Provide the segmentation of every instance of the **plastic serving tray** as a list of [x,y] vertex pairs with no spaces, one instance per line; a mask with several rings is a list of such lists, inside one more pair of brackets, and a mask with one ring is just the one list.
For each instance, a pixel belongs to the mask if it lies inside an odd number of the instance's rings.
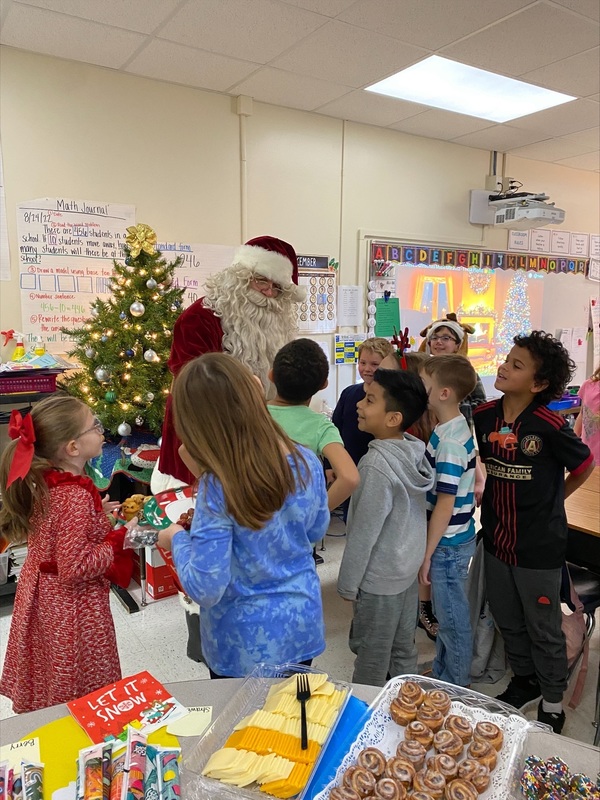
[[[260,791],[258,787],[236,787],[201,775],[202,770],[213,753],[222,747],[238,722],[262,706],[272,685],[296,673],[311,673],[320,674],[323,670],[313,669],[305,666],[287,663],[282,665],[258,665],[244,681],[218,717],[206,731],[192,752],[183,760],[182,781],[182,795],[188,800],[250,800],[276,800],[271,794]],[[308,788],[312,776],[328,744],[352,691],[351,686],[347,683],[335,681],[329,678],[336,688],[346,692],[345,700],[340,707],[335,721],[318,757],[307,783]],[[303,800],[306,796],[306,789],[295,796],[296,800]]]
[[[394,755],[398,745],[404,738],[405,728],[394,722],[389,713],[390,704],[404,682],[409,680],[417,683],[426,691],[437,689],[446,691],[450,697],[451,705],[449,713],[463,715],[474,724],[481,721],[495,722],[504,733],[504,743],[498,755],[498,763],[492,774],[489,788],[479,796],[479,800],[513,800],[515,781],[524,741],[531,724],[513,708],[490,697],[433,679],[418,675],[404,675],[391,679],[382,690],[371,706],[372,714],[357,737],[339,766],[335,777],[313,800],[327,800],[333,787],[340,784],[342,775],[349,766],[355,763],[359,752],[369,746],[376,746],[388,757]],[[435,752],[431,749],[428,756]]]

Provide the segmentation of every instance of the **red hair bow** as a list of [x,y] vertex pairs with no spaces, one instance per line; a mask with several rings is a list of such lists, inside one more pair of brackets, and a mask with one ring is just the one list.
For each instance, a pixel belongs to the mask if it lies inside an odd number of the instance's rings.
[[34,454],[34,444],[36,440],[33,424],[30,414],[26,414],[24,418],[19,411],[15,409],[11,413],[8,432],[11,439],[19,439],[18,443],[14,452],[6,484],[7,488],[18,478],[24,479],[30,468]]

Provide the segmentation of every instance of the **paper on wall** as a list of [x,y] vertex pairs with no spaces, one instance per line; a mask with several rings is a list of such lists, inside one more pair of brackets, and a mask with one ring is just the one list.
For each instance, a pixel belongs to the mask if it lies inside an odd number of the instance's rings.
[[173,286],[186,289],[183,297],[183,308],[187,307],[204,295],[204,286],[207,278],[231,265],[236,247],[228,245],[194,244],[165,240],[157,242],[157,248],[168,262],[178,257],[183,259],[181,266],[177,267],[174,273]]
[[362,286],[358,285],[340,285],[338,288],[338,326],[361,326],[363,318],[363,297],[364,291]]
[[8,235],[5,192],[3,173],[2,152],[0,143],[0,280],[9,281],[11,277],[10,252],[9,248]]
[[127,226],[135,224],[135,206],[64,198],[43,198],[23,202],[17,206],[17,232],[18,236],[22,321],[23,332],[30,341],[40,335],[49,352],[64,352],[69,346],[69,337],[60,332],[62,327],[77,328],[90,316],[90,304],[98,297],[106,300],[110,295],[109,282],[113,272],[113,259],[122,259]]

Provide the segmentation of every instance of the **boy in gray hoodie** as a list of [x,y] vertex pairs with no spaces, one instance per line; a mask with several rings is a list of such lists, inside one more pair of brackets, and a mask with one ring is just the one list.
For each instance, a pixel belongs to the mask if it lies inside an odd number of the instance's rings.
[[425,444],[405,431],[427,410],[427,396],[422,380],[418,375],[404,371],[378,369],[357,408],[359,429],[372,434],[374,438],[358,466],[361,482],[351,499],[347,525],[347,541],[338,579],[338,594],[354,603],[354,614],[349,637],[350,649],[357,655],[352,682],[383,686],[389,676],[416,672],[417,666],[415,636],[418,614],[418,588],[417,577],[425,552],[427,533],[426,494],[433,484],[433,472],[425,457]]

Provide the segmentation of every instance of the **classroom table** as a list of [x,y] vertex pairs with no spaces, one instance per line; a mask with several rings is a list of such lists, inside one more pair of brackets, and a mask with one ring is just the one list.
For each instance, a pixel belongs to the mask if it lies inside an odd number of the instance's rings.
[[567,561],[600,573],[600,466],[596,466],[584,484],[565,500],[565,507],[569,529],[567,549]]

